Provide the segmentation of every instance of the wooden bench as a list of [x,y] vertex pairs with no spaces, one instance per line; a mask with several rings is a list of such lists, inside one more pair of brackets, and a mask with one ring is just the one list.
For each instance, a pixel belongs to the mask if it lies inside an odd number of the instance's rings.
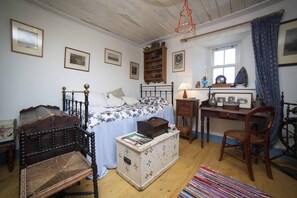
[[[86,131],[78,126],[79,123],[77,118],[66,115],[56,107],[48,106],[39,106],[21,111],[21,124],[18,128],[20,140],[20,198],[30,197],[31,198],[48,197],[55,194],[62,195],[89,195],[94,194],[94,197],[98,197],[97,174],[97,168],[95,156],[95,135]],[[66,192],[65,189],[85,178],[92,175],[93,187],[94,192]]]
[[[70,128],[64,128],[54,129],[47,131],[42,131],[29,134],[22,131],[20,135],[20,198],[31,197],[47,197],[56,193],[70,186],[91,175],[93,178],[94,192],[76,192],[70,193],[62,192],[66,195],[87,195],[94,194],[94,197],[98,197],[97,174],[97,167],[95,157],[95,146],[94,133],[90,133],[78,127],[74,127]],[[51,148],[42,148],[42,136],[49,134],[55,139],[57,133],[63,131],[65,140],[63,145],[57,145],[53,144]],[[29,165],[27,159],[33,156],[37,157],[47,152],[60,153],[56,151],[74,146],[73,151],[58,155]],[[26,152],[26,146],[31,143],[26,141],[30,137],[37,137],[38,144],[41,149],[35,152]],[[75,133],[76,139],[72,142],[67,142],[67,137],[69,133]],[[90,156],[91,160],[91,163],[87,160],[85,156]]]

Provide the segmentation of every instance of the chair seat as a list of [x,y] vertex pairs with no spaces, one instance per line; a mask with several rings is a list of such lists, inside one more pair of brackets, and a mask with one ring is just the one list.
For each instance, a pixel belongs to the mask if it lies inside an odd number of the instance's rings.
[[[243,142],[245,137],[246,137],[246,131],[242,130],[229,130],[224,133],[224,136],[225,134],[228,138],[229,137],[236,139],[238,141],[239,141]],[[261,138],[253,134],[251,134],[251,136],[250,143],[253,144],[262,144],[266,141],[265,140],[264,138]]]
[[79,152],[74,151],[69,153],[68,153],[39,162],[31,165],[26,168],[21,170],[21,192],[24,197],[46,197],[58,192],[68,186],[71,185],[92,174],[92,170],[90,164],[83,155]]

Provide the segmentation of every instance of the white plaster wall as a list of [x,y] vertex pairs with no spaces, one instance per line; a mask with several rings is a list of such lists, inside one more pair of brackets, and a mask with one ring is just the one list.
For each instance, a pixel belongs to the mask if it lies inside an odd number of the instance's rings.
[[[19,111],[25,108],[42,104],[62,106],[61,95],[62,86],[66,86],[69,90],[82,90],[85,83],[90,84],[90,91],[106,92],[121,87],[127,95],[139,97],[139,85],[143,77],[142,60],[142,50],[139,46],[132,43],[98,31],[87,26],[51,13],[22,0],[1,0],[0,4],[0,39],[1,43],[0,54],[0,90],[1,94],[0,111],[0,120],[15,118],[19,118]],[[37,27],[44,30],[44,54],[42,58],[11,52],[10,45],[10,18]],[[64,69],[64,55],[65,47],[69,47],[90,53],[90,72],[86,72],[68,69]],[[104,63],[104,48],[108,48],[122,53],[122,67]],[[140,80],[133,80],[129,79],[129,67],[130,61],[136,62],[140,64]]]

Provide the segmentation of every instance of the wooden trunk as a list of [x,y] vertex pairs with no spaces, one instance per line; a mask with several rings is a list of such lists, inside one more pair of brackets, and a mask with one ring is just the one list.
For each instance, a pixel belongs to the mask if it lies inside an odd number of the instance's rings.
[[[150,184],[154,181],[177,161],[179,157],[179,130],[169,130],[169,132],[165,133],[142,145],[137,144],[133,144],[129,141],[125,140],[125,137],[130,136],[136,132],[133,132],[116,138],[117,144],[117,173],[121,176],[138,190],[143,190]],[[140,140],[136,141],[139,142]]]
[[162,118],[157,117],[153,117],[149,119],[144,121],[137,121],[137,126],[138,130],[137,132],[142,134],[148,137],[153,138],[154,138],[164,133],[168,132],[168,126],[169,122],[166,120]]

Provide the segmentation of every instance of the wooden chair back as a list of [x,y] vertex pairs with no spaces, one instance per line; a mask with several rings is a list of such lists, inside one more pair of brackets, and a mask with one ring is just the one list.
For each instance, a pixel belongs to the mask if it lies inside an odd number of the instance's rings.
[[[252,134],[260,138],[265,139],[265,143],[267,142],[269,145],[270,135],[270,130],[273,124],[275,115],[274,107],[270,106],[261,106],[253,109],[247,114],[245,122],[246,134],[245,140],[249,143],[250,143],[250,138]],[[254,117],[257,116],[265,117],[261,123],[256,123],[258,124],[257,126],[253,125],[252,126],[253,121],[253,117]]]

